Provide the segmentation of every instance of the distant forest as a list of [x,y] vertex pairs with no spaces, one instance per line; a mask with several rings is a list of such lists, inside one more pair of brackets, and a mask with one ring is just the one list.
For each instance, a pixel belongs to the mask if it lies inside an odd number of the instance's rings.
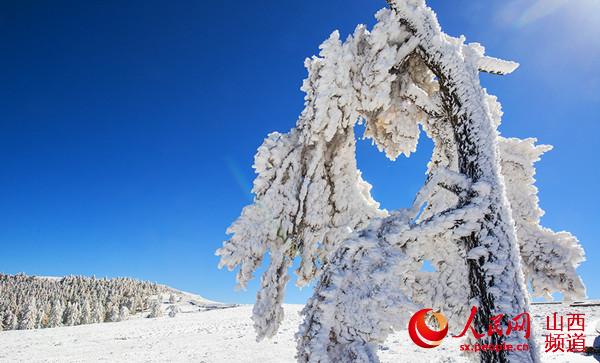
[[[168,294],[172,291],[164,286],[154,283],[127,278],[99,279],[94,277],[70,276],[59,278],[28,276],[23,274],[13,275],[0,274],[0,330],[30,329],[47,328],[126,320],[130,315],[149,311],[149,317],[156,317],[162,315],[161,304],[164,294]],[[169,299],[175,299],[172,293]]]

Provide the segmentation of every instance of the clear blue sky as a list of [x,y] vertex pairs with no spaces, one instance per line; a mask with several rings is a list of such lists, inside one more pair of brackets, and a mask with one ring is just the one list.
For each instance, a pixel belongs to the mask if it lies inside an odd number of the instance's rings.
[[[252,163],[255,151],[269,131],[289,131],[303,107],[303,94],[298,90],[306,73],[302,63],[335,28],[346,36],[359,23],[374,24],[374,11],[386,5],[384,1],[169,1],[5,1],[0,4],[0,214],[0,272],[48,275],[81,274],[103,276],[128,276],[157,281],[222,301],[253,302],[257,283],[256,279],[247,292],[235,293],[234,273],[218,269],[214,252],[226,237],[224,231],[251,199]],[[579,268],[591,297],[600,298],[600,270],[598,169],[600,85],[598,66],[600,62],[600,1],[594,0],[431,1],[446,32],[484,44],[490,55],[518,61],[522,66],[512,75],[504,77],[483,76],[484,85],[501,99],[506,115],[501,130],[505,136],[534,137],[555,147],[538,165],[538,183],[546,227],[576,233],[586,250],[588,261]],[[391,163],[366,142],[359,143],[359,166],[374,187],[373,194],[387,209],[407,206],[422,183],[432,144],[422,139],[417,155]],[[289,286],[288,302],[302,302],[309,293]]]

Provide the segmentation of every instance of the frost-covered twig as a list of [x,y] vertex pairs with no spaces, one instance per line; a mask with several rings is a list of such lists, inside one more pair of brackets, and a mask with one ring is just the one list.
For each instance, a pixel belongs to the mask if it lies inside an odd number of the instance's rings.
[[551,293],[558,292],[562,293],[567,300],[580,299],[585,297],[585,288],[575,269],[585,258],[584,252],[576,237],[568,232],[555,232],[540,225],[540,219],[544,212],[538,205],[537,189],[534,184],[535,169],[534,164],[544,152],[550,151],[552,147],[547,145],[535,145],[536,139],[499,138],[502,158],[502,170],[507,186],[507,195],[510,203],[519,243],[525,276],[530,285],[535,296],[543,296],[551,300]]

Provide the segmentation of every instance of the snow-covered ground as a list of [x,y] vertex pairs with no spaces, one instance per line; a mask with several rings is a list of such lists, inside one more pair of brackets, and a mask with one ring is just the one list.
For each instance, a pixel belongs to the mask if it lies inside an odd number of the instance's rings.
[[[257,343],[250,318],[252,306],[247,305],[228,307],[217,304],[207,308],[197,305],[203,299],[190,294],[179,302],[182,312],[172,319],[167,316],[155,319],[137,318],[122,322],[86,325],[37,330],[0,332],[0,362],[203,362],[241,362],[276,363],[293,362],[295,351],[294,335],[300,322],[300,305],[285,305],[286,317],[278,334],[272,339]],[[405,330],[391,336],[380,348],[380,356],[383,362],[462,362],[467,360],[460,355],[458,339],[446,338],[440,347],[428,350],[419,348],[412,343]],[[600,317],[600,307],[572,307],[562,305],[534,305],[533,310],[534,319],[539,323],[545,320],[545,316],[555,311],[561,314],[584,312],[586,319],[586,330],[589,346],[594,337],[594,328]],[[595,362],[595,358],[571,353],[544,353],[542,361],[555,362]],[[537,335],[544,345],[539,329]]]

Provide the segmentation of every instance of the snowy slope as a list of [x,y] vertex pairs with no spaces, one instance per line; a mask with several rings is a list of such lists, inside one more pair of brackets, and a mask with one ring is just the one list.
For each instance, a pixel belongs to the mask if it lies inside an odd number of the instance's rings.
[[[295,345],[293,338],[300,321],[299,315],[301,305],[285,305],[286,316],[281,329],[275,338],[257,343],[250,318],[252,306],[247,305],[210,310],[188,308],[202,298],[189,294],[189,298],[179,302],[185,309],[174,318],[164,317],[153,319],[138,318],[122,322],[97,324],[37,330],[0,332],[0,362],[183,362],[243,362],[278,363],[294,361]],[[466,362],[465,356],[460,356],[458,339],[446,338],[440,347],[428,350],[415,347],[405,330],[391,336],[386,343],[380,347],[380,356],[383,362],[413,362],[417,361],[448,362]],[[556,311],[562,314],[580,312],[586,313],[586,330],[589,346],[594,336],[593,330],[600,317],[600,306],[574,307],[552,304],[548,305],[534,305],[533,310],[534,319],[539,323],[545,320],[546,315]],[[543,362],[595,362],[594,358],[572,353],[544,353]],[[543,339],[539,330],[536,335],[539,340]]]
[[[188,314],[222,309],[233,308],[239,306],[236,304],[229,304],[217,302],[205,298],[199,295],[175,289],[165,285],[159,285],[165,288],[166,293],[161,294],[161,303],[162,301],[161,309],[165,315],[168,314],[169,308],[171,305],[175,305],[179,314]],[[145,311],[135,315],[131,315],[129,319],[147,318],[150,311]],[[176,302],[172,304],[169,300],[171,295],[175,295]]]

